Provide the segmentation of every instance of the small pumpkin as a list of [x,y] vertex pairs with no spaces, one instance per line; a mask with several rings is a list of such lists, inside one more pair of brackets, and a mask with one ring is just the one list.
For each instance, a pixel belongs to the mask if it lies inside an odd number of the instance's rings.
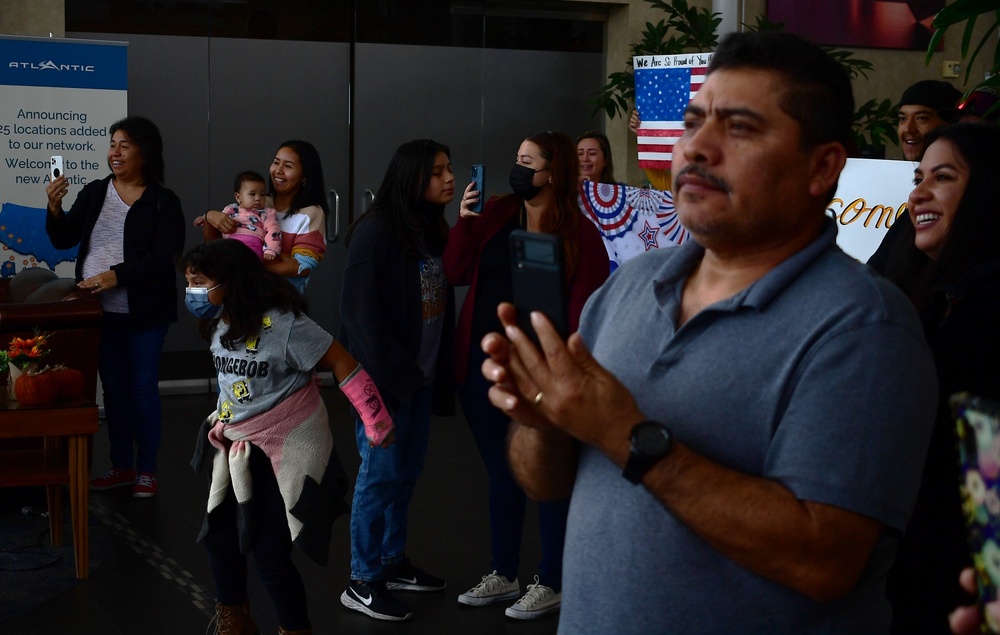
[[19,402],[23,405],[31,406],[40,405],[46,405],[54,403],[59,393],[58,379],[53,372],[43,372],[38,374],[23,373],[15,382],[15,393]]
[[67,400],[78,401],[84,399],[84,378],[83,374],[80,370],[62,367],[57,367],[56,370],[50,371],[55,377],[58,389],[57,395],[57,399],[62,400]]

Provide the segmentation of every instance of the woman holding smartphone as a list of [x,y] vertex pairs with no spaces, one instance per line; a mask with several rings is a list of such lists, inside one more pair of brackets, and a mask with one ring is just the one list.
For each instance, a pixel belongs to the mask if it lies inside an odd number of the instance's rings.
[[[452,284],[470,286],[459,317],[456,333],[456,375],[460,400],[489,477],[492,572],[482,577],[481,582],[457,598],[462,605],[482,606],[522,596],[517,577],[526,503],[526,496],[511,474],[506,454],[507,418],[488,402],[489,385],[479,370],[485,357],[478,344],[487,333],[501,329],[496,313],[498,303],[512,301],[510,233],[518,229],[556,235],[563,241],[570,330],[575,332],[585,300],[605,281],[609,273],[605,248],[597,228],[583,216],[577,203],[578,167],[576,143],[566,133],[548,131],[532,134],[521,142],[509,177],[513,193],[487,201],[480,215],[470,210],[482,195],[471,182],[464,191],[458,222],[451,230],[443,258],[445,273]],[[514,619],[533,619],[559,609],[561,598],[562,551],[569,500],[539,503],[542,561],[534,584],[527,585],[527,592],[505,612]]]
[[131,116],[113,123],[107,159],[111,174],[102,180],[89,182],[80,192],[67,213],[61,208],[68,189],[64,173],[46,186],[47,202],[46,231],[54,247],[64,250],[79,245],[76,267],[77,286],[96,295],[103,307],[98,365],[102,385],[110,446],[111,470],[90,482],[90,488],[97,491],[130,486],[134,498],[149,498],[157,494],[157,455],[161,440],[162,411],[158,387],[160,354],[169,325],[177,319],[176,261],[184,245],[184,219],[179,198],[162,184],[164,179],[163,143],[158,127],[145,117]]

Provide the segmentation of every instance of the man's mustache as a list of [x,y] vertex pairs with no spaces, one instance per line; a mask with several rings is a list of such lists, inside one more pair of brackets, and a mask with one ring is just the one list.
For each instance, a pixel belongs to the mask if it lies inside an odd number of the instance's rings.
[[728,195],[730,192],[730,188],[726,182],[720,178],[713,175],[700,165],[692,163],[688,163],[678,173],[676,177],[678,179],[686,175],[691,174],[710,185],[723,191]]

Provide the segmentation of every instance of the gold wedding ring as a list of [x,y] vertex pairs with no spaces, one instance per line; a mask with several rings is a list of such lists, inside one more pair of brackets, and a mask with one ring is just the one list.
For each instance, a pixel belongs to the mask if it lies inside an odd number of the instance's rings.
[[535,405],[539,405],[541,403],[543,396],[543,392],[539,391],[536,395],[533,400]]

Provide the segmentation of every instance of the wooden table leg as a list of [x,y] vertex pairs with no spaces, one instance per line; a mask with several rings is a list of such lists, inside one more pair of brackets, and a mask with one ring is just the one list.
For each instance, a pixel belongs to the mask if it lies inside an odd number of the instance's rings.
[[79,579],[86,579],[89,575],[89,482],[87,470],[87,435],[71,435],[69,439],[69,459],[71,507],[76,574]]
[[62,546],[62,529],[63,525],[62,512],[63,503],[62,496],[63,484],[60,484],[46,486],[46,495],[51,544],[54,546]]
[[[63,521],[62,516],[62,484],[54,484],[46,486],[46,497],[50,534],[50,541],[53,546],[61,546]],[[56,463],[62,460],[60,455],[63,444],[60,437],[44,437],[43,444],[44,462],[47,464]]]

